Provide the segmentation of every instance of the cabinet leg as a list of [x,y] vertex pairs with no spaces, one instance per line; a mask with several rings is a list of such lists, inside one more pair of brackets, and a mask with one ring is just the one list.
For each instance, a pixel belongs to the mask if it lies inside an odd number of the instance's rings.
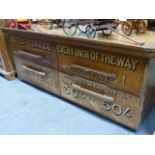
[[10,72],[5,71],[1,69],[0,70],[0,74],[2,74],[7,80],[11,80],[15,79],[16,72],[14,70]]

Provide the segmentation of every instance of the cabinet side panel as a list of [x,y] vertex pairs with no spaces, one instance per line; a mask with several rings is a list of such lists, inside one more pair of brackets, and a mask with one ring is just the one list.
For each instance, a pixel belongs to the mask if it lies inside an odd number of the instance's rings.
[[145,74],[146,74],[145,77],[145,85],[144,83],[146,90],[145,88],[143,94],[144,98],[142,112],[142,119],[146,118],[145,117],[152,108],[154,106],[155,102],[155,58],[152,58],[148,63],[147,70]]
[[10,58],[10,54],[7,46],[6,38],[4,33],[0,31],[0,41],[1,55],[4,63],[3,68],[7,71],[12,71],[14,69]]

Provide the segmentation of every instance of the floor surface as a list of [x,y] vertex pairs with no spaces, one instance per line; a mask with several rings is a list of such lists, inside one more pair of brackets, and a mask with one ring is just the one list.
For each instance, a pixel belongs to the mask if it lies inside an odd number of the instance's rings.
[[65,101],[55,96],[43,91],[36,88],[18,79],[18,78],[12,81],[8,81],[0,75],[0,134],[9,135],[29,135],[74,135],[134,135],[147,135],[152,134],[155,129],[155,105],[154,107],[136,132],[128,129],[111,121],[110,120],[88,111],[75,105],[70,102]]

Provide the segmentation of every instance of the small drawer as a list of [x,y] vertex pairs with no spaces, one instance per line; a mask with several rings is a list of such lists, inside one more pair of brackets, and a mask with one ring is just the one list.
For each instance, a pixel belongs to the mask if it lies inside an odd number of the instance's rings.
[[14,49],[14,55],[16,55],[16,57],[17,57],[33,62],[41,65],[47,67],[51,67],[57,69],[57,61],[56,54],[53,52],[44,51],[37,49],[30,49],[32,50],[24,49],[25,48],[17,49],[18,48]]
[[15,64],[17,72],[17,75],[23,80],[35,85],[55,94],[60,95],[60,90],[58,76],[58,71],[55,70],[50,68],[45,67],[24,59],[20,58],[16,56],[14,56]]
[[41,38],[33,38],[33,36],[25,36],[21,35],[21,36],[10,35],[9,39],[10,41],[10,46],[12,50],[15,55],[22,58],[36,63],[42,65],[46,67],[51,67],[55,69],[57,69],[57,56],[56,49],[57,45],[56,43],[52,41],[48,41]]
[[62,73],[59,72],[60,83],[61,91],[61,95],[66,98],[86,108],[98,113],[111,119],[127,126],[134,129],[138,128],[140,121],[140,98],[136,96],[116,90],[109,87],[105,85],[101,84],[75,76],[72,76]]

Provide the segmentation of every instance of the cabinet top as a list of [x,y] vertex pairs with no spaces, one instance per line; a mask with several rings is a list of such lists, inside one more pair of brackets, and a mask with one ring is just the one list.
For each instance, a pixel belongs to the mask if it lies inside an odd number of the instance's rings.
[[138,34],[134,36],[130,37],[130,38],[135,40],[139,42],[144,42],[144,44],[142,45],[135,44],[135,43],[114,32],[113,32],[111,36],[103,36],[102,31],[98,32],[95,38],[96,39],[88,39],[83,33],[82,35],[68,36],[64,33],[62,29],[55,29],[49,30],[42,27],[38,28],[42,31],[40,32],[30,31],[20,30],[5,28],[1,28],[1,30],[5,33],[16,36],[25,37],[36,39],[38,39],[58,42],[59,43],[75,45],[79,45],[85,47],[92,47],[102,49],[106,49],[113,50],[120,53],[125,53],[133,55],[141,56],[146,57],[155,57],[155,31],[148,31],[144,34]]

